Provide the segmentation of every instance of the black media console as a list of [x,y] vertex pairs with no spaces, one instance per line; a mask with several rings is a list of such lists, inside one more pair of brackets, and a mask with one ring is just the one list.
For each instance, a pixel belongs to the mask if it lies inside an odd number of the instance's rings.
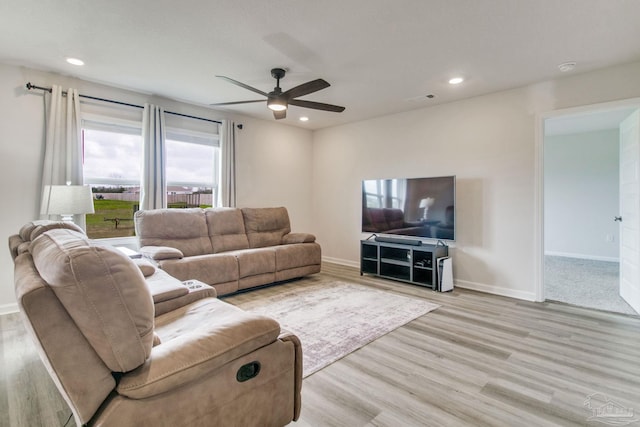
[[437,290],[438,276],[437,259],[448,256],[448,246],[444,245],[422,244],[418,245],[412,244],[394,243],[377,240],[361,240],[361,268],[360,275],[369,274],[431,288]]

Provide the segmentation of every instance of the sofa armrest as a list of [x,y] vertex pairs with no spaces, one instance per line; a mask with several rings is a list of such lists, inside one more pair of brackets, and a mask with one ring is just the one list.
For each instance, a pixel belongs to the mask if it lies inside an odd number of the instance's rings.
[[181,297],[189,293],[189,289],[180,281],[171,276],[163,270],[158,269],[150,276],[145,278],[155,305],[156,304],[165,301]]
[[184,286],[188,289],[188,293],[178,297],[161,301],[154,304],[155,308],[155,315],[156,317],[192,303],[205,298],[217,298],[217,293],[215,288],[195,280],[191,280],[183,282]]
[[16,234],[9,237],[9,248],[11,253],[12,259],[16,260],[15,259],[19,254],[23,253],[28,250],[28,245],[24,244],[26,243],[20,236]]
[[153,348],[150,356],[144,364],[122,376],[116,390],[121,395],[134,399],[142,399],[152,397],[200,379],[229,362],[277,340],[280,330],[279,324],[274,320],[267,317],[242,312],[238,312],[226,321],[211,325],[201,325]]
[[316,237],[312,234],[306,233],[290,233],[283,236],[282,240],[282,244],[310,243],[315,242]]
[[296,380],[295,387],[294,412],[293,420],[297,421],[300,415],[301,409],[301,393],[303,373],[302,344],[297,336],[289,331],[283,329],[280,334],[279,339],[285,343],[289,342],[293,345],[295,354],[295,376]]
[[139,251],[142,255],[148,258],[155,260],[176,259],[180,259],[184,257],[183,253],[179,249],[166,246],[144,246],[139,249]]

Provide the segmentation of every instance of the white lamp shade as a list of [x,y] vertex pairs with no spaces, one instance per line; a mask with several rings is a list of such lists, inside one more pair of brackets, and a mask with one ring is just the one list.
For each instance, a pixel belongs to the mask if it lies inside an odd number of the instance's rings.
[[41,209],[41,214],[50,215],[68,215],[94,213],[94,209],[92,192],[90,186],[74,185],[45,185]]
[[428,197],[427,198],[421,199],[419,206],[421,208],[428,208],[432,206],[434,204],[435,200],[434,198]]

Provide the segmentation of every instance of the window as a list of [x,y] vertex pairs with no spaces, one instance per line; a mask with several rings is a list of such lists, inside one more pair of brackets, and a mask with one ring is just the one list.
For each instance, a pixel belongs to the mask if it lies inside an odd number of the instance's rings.
[[366,198],[366,206],[372,208],[404,208],[405,188],[404,180],[390,179],[392,180],[370,180],[364,181],[364,187]]
[[119,123],[103,123],[92,121],[84,121],[82,130],[84,183],[92,186],[95,213],[86,216],[87,235],[92,238],[105,238],[135,236],[133,215],[139,206],[142,157],[142,138],[139,124],[120,121]]
[[[92,186],[95,213],[87,216],[87,235],[92,238],[114,238],[135,236],[134,213],[139,209],[143,148],[142,130],[139,122],[87,114],[82,125],[84,183]],[[167,128],[165,141],[166,153],[167,203],[170,208],[204,207],[215,206],[218,194],[219,154],[219,141],[218,134],[174,128]]]
[[219,145],[218,136],[210,134],[191,131],[168,129],[166,135],[166,166],[167,188],[167,203],[169,208],[208,207],[215,206],[218,193],[218,185]]

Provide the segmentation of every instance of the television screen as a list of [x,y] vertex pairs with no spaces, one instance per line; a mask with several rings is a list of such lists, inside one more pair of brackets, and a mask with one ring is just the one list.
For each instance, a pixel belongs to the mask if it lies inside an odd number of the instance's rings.
[[367,233],[401,235],[455,241],[455,176],[441,177],[368,180],[362,181],[362,232]]

